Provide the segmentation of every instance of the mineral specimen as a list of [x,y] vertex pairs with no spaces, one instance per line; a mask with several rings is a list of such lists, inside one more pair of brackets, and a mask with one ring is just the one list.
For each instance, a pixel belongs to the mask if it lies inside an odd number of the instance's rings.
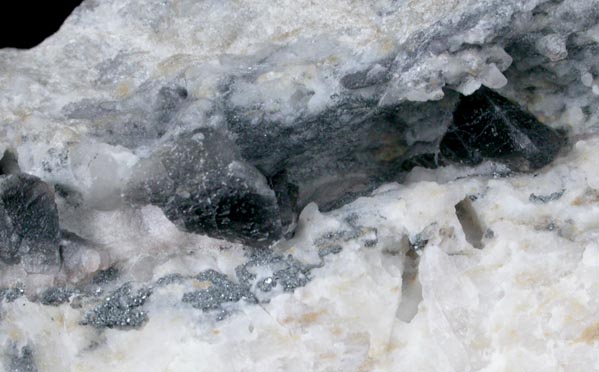
[[599,247],[597,240],[599,173],[595,170],[599,152],[599,4],[597,0],[279,0],[176,0],[84,0],[57,33],[32,50],[0,49],[0,341],[0,368],[57,371],[396,371],[589,371],[598,366],[597,337]]

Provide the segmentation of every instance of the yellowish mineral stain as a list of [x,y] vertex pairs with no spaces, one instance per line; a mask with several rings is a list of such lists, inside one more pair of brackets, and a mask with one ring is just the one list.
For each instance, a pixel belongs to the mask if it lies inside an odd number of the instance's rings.
[[212,285],[213,284],[209,281],[194,281],[192,285],[194,288],[199,289],[201,290],[210,288]]
[[130,94],[131,90],[130,84],[127,82],[123,82],[118,85],[116,89],[116,93],[117,97],[123,98],[126,97]]
[[582,194],[574,199],[571,203],[571,205],[576,206],[581,206],[599,202],[599,190],[589,188]]
[[599,321],[598,321],[585,329],[576,341],[580,343],[584,342],[588,344],[599,343]]

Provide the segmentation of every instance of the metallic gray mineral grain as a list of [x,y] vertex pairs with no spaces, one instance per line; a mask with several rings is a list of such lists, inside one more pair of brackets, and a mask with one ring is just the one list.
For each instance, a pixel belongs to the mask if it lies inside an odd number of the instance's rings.
[[134,291],[131,284],[126,284],[104,297],[98,305],[86,314],[82,322],[83,325],[90,325],[96,328],[106,328],[129,329],[141,327],[148,319],[147,313],[143,309],[144,304],[151,294],[151,290],[144,288]]

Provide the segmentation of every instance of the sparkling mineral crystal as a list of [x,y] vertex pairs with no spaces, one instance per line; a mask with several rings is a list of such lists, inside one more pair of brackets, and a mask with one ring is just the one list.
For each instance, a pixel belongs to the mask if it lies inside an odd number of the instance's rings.
[[59,245],[59,225],[58,214],[52,190],[49,186],[36,177],[24,174],[0,175],[0,259],[7,264],[21,263],[28,273],[35,273],[56,271],[60,268]]
[[232,141],[225,134],[209,129],[199,129],[187,136],[182,136],[159,146],[150,157],[139,162],[133,170],[133,175],[130,187],[127,192],[129,200],[140,203],[150,203],[161,207],[167,217],[183,230],[256,245],[269,244],[281,238],[282,234],[281,219],[275,193],[270,187],[265,177],[254,167],[243,160]]

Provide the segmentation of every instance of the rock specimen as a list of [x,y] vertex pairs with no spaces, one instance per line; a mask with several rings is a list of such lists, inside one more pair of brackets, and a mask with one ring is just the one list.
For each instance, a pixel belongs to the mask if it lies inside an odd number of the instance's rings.
[[58,270],[60,265],[59,244],[59,236],[60,232],[57,209],[52,189],[45,183],[36,177],[22,173],[0,176],[0,259],[6,263],[12,264],[21,263],[28,273],[42,273]]
[[523,110],[519,106],[491,90],[483,87],[469,96],[462,96],[453,114],[453,122],[440,144],[440,153],[452,160],[471,165],[477,164],[486,159],[493,159],[509,163],[512,169],[527,170],[541,168],[551,162],[559,151],[563,141],[562,136],[552,129],[541,123],[531,114]]
[[[127,0],[85,0],[56,34],[32,50],[0,49],[0,152],[11,149],[0,161],[1,238],[8,243],[0,246],[0,364],[7,369],[30,365],[45,371],[198,371],[398,371],[592,370],[598,365],[597,336],[599,247],[597,237],[599,175],[597,171],[599,114],[599,0],[279,0]],[[572,147],[560,152],[560,128],[564,128]],[[53,248],[59,233],[60,216],[61,248]]]

